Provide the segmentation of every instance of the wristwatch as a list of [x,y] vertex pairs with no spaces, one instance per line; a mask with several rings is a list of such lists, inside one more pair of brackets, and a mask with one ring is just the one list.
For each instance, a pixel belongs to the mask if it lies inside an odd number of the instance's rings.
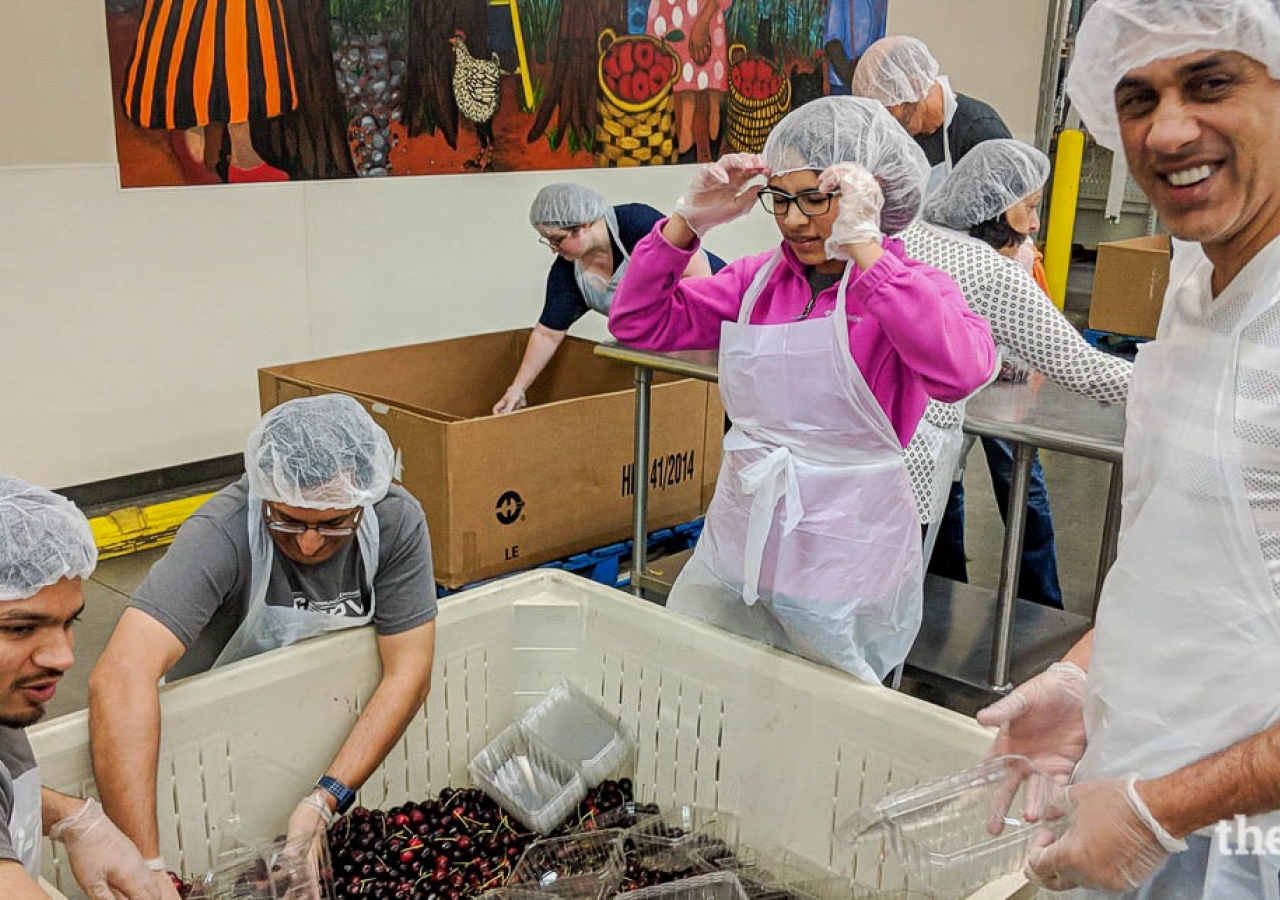
[[355,802],[356,792],[342,782],[325,774],[317,781],[316,786],[333,796],[337,802],[336,810],[337,814],[345,814]]

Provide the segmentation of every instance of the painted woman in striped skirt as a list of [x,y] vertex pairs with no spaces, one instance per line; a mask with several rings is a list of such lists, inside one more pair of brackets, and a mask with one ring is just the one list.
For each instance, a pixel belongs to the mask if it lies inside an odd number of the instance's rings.
[[225,123],[230,137],[229,183],[288,180],[288,174],[267,164],[252,147],[249,123],[276,117],[296,109],[297,93],[285,19],[280,0],[148,0],[122,88],[122,104],[127,119],[144,128],[169,130],[171,144],[189,182],[217,183],[221,180],[205,166],[206,126]]

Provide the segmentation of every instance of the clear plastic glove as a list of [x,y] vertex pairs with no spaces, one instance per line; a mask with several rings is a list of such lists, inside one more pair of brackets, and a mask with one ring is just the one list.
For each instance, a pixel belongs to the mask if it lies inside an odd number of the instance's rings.
[[684,195],[676,202],[674,213],[683,217],[691,230],[701,237],[713,227],[725,224],[746,214],[755,202],[761,186],[748,186],[752,179],[769,174],[769,169],[760,155],[738,153],[724,156],[719,161],[702,166],[697,171]]
[[[1060,783],[1067,782],[1084,752],[1087,740],[1083,712],[1087,688],[1087,673],[1074,663],[1060,662],[1052,665],[1046,671],[1022,684],[1009,695],[978,712],[977,719],[981,725],[998,727],[999,731],[985,758],[1014,754],[1027,757],[1036,768]],[[1041,779],[1029,784],[1023,812],[1030,821],[1040,818],[1046,798],[1040,785]],[[1008,793],[1010,800],[1019,785],[1014,783]]]
[[297,805],[288,822],[286,843],[291,844],[315,837],[319,833],[322,837],[335,816],[326,799],[328,795],[316,790],[309,794]]
[[1017,248],[1013,257],[1026,271],[1029,274],[1033,273],[1035,264],[1039,255],[1038,250],[1033,240],[1028,236]]
[[1136,774],[1124,778],[1077,784],[1065,789],[1054,801],[1068,816],[1071,825],[1056,840],[1047,832],[1037,836],[1025,874],[1032,881],[1054,890],[1084,887],[1116,891],[1126,891],[1139,887],[1159,869],[1169,855],[1186,849],[1186,842],[1173,838],[1154,818],[1135,788]]
[[76,812],[53,825],[49,835],[52,840],[65,845],[73,875],[89,897],[95,900],[160,900],[161,895],[144,860],[135,846],[108,818],[99,803],[91,797]]
[[151,880],[156,892],[155,896],[160,900],[182,900],[178,888],[169,872],[164,870],[152,870],[151,875]]
[[498,403],[494,406],[492,411],[494,415],[499,415],[513,412],[528,406],[527,396],[524,390],[513,384],[506,391]]
[[838,213],[825,247],[829,259],[849,259],[849,254],[843,249],[845,245],[859,243],[880,243],[882,235],[880,225],[884,196],[878,180],[865,168],[857,163],[846,162],[833,165],[820,174],[818,190],[838,193]]

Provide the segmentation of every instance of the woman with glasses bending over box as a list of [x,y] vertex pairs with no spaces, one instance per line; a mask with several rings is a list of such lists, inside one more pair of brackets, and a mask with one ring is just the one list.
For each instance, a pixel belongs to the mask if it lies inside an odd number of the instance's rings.
[[[554,183],[541,189],[530,208],[530,223],[539,235],[539,241],[557,256],[548,273],[543,311],[531,335],[515,379],[493,408],[494,415],[512,412],[528,406],[527,392],[556,353],[571,326],[590,310],[607,315],[615,292],[626,270],[631,251],[663,216],[658,210],[644,204],[609,205],[603,196],[588,187],[572,183]],[[708,276],[723,267],[724,262],[710,253],[695,253],[685,268],[684,277]]]
[[[721,395],[734,426],[726,436],[724,460],[702,537],[667,601],[670,609],[870,680],[881,680],[904,659],[920,626],[922,607],[921,537],[903,454],[929,398],[956,402],[983,386],[994,374],[997,356],[986,322],[970,311],[950,277],[905,257],[901,242],[889,236],[909,225],[919,209],[929,169],[922,151],[878,103],[851,98],[825,98],[792,111],[772,132],[761,156],[736,154],[699,169],[675,212],[637,245],[610,313],[610,331],[626,344],[657,350],[718,348]],[[681,280],[678,276],[708,230],[744,215],[758,203],[773,215],[783,240],[777,248],[730,264],[713,278]]]

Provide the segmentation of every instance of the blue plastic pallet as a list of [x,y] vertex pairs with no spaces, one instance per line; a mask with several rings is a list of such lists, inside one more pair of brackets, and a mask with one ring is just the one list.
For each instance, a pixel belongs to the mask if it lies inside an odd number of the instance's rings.
[[[603,584],[617,587],[626,585],[630,580],[620,577],[621,561],[631,555],[632,541],[626,540],[543,564],[535,568],[558,568]],[[673,553],[692,548],[700,535],[704,524],[703,517],[689,522],[651,532],[648,541],[649,551],[662,550]],[[445,597],[509,576],[504,575],[466,585],[456,590],[437,585],[438,597]]]
[[1149,338],[1126,335],[1095,329],[1086,329],[1083,333],[1084,339],[1092,346],[1100,350],[1129,359],[1133,359],[1139,346],[1151,340]]

